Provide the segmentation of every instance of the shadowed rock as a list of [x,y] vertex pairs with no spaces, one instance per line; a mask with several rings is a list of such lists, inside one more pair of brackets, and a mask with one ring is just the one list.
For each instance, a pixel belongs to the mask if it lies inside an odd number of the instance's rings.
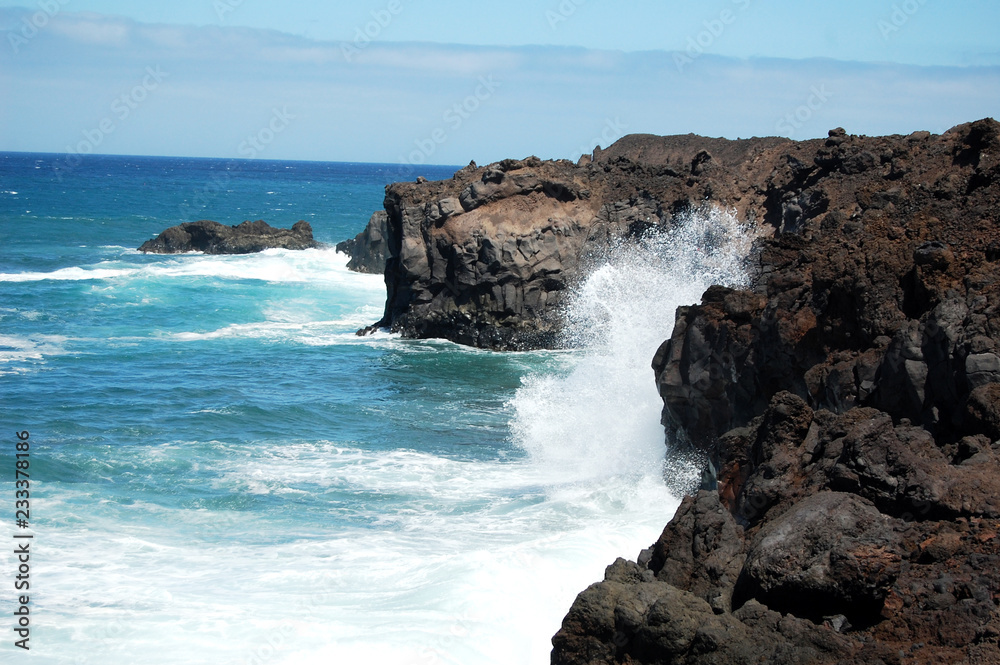
[[167,229],[156,238],[148,241],[138,248],[140,252],[165,254],[191,252],[202,252],[208,254],[249,254],[275,248],[299,250],[321,247],[313,238],[312,226],[306,221],[299,221],[290,229],[274,228],[262,221],[247,221],[235,226],[227,226],[213,221],[203,220],[185,223]]
[[336,246],[336,250],[351,257],[348,263],[348,269],[361,273],[376,274],[384,274],[388,249],[386,236],[387,230],[387,214],[383,211],[376,211],[371,217],[365,229],[354,238],[340,242]]

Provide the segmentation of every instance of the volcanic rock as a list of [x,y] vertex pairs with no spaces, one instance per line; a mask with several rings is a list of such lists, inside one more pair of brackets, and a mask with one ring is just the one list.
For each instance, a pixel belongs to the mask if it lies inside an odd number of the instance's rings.
[[387,237],[387,214],[383,211],[376,211],[371,217],[364,230],[354,238],[340,242],[336,246],[337,251],[346,254],[350,257],[347,267],[355,272],[373,274],[384,274],[388,252]]
[[[664,406],[663,420],[671,446],[689,446],[707,458],[702,490],[685,500],[659,539],[633,563],[617,562],[602,581],[580,594],[553,640],[552,663],[814,663],[861,664],[1000,663],[1000,293],[1000,124],[985,120],[954,128],[942,136],[853,137],[838,129],[826,140],[779,145],[757,157],[771,167],[756,183],[764,208],[755,208],[753,188],[739,201],[777,231],[758,243],[753,284],[745,290],[710,287],[699,304],[678,309],[675,328],[652,362]],[[715,145],[701,162],[726,167],[724,150]],[[673,641],[659,638],[663,626],[673,626]],[[629,149],[634,156],[644,154],[641,140]]]
[[652,360],[667,441],[673,449],[686,447],[706,460],[701,488],[685,499],[657,542],[631,562],[620,560],[577,598],[553,640],[553,664],[770,663],[892,664],[955,663],[1000,664],[1000,257],[1000,124],[988,118],[942,133],[864,138],[837,127],[824,139],[796,142],[777,138],[731,141],[693,136],[629,136],[577,163],[530,158],[462,169],[449,181],[393,184],[385,191],[387,308],[379,324],[410,337],[439,337],[496,350],[558,346],[562,299],[608,246],[669,228],[706,205],[726,208],[764,231],[752,254],[752,283],[745,289],[710,287],[697,304],[679,308],[672,332]]
[[[407,337],[440,337],[468,345],[504,350],[559,346],[560,306],[568,290],[582,278],[596,257],[614,243],[638,237],[651,230],[668,228],[707,199],[738,202],[746,194],[733,182],[740,171],[766,151],[791,142],[784,139],[760,139],[732,142],[710,139],[711,155],[696,137],[669,137],[641,156],[655,161],[639,162],[631,160],[633,137],[623,143],[600,153],[597,160],[576,165],[568,161],[506,160],[480,168],[472,164],[445,181],[394,184],[387,187],[385,200],[387,252],[386,270],[387,300],[384,316],[374,327],[386,327]],[[351,252],[356,258],[367,241],[362,233]]]
[[190,252],[203,252],[207,254],[248,254],[276,248],[296,250],[315,248],[322,245],[314,240],[311,225],[304,221],[299,221],[290,229],[275,228],[262,221],[246,221],[236,226],[227,226],[213,221],[204,220],[184,223],[167,229],[156,238],[148,241],[138,248],[141,252],[166,254]]

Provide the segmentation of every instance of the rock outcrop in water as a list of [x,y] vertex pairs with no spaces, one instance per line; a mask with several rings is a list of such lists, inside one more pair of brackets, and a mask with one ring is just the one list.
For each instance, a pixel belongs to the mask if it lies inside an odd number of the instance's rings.
[[605,580],[579,595],[554,640],[553,663],[1000,663],[1000,225],[1000,124],[986,119],[937,136],[865,138],[834,131],[828,140],[787,144],[760,158],[770,165],[754,184],[777,235],[760,243],[754,287],[744,291],[713,287],[699,305],[679,309],[676,328],[652,361],[669,433],[706,454],[710,467],[701,491],[686,498],[658,541],[634,562],[619,561],[607,569]]
[[388,252],[387,235],[387,214],[383,211],[376,211],[371,217],[365,229],[354,238],[340,242],[335,246],[338,252],[346,254],[350,257],[347,267],[355,272],[373,274],[384,274]]
[[227,226],[213,221],[204,220],[184,223],[167,229],[156,238],[148,241],[138,248],[141,252],[166,254],[190,252],[203,252],[207,254],[248,254],[276,248],[295,250],[315,248],[321,245],[313,239],[312,225],[304,221],[296,222],[291,229],[274,228],[262,221],[247,221],[235,226]]

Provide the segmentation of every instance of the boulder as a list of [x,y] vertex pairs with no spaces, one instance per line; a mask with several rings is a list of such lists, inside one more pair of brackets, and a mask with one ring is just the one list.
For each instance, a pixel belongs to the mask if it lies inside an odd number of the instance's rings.
[[884,600],[900,573],[902,548],[901,537],[891,529],[889,520],[871,503],[853,494],[830,492],[821,492],[804,498],[758,531],[748,550],[744,572],[744,592],[775,610],[821,621],[824,616],[843,615],[855,626],[875,621],[881,611]]

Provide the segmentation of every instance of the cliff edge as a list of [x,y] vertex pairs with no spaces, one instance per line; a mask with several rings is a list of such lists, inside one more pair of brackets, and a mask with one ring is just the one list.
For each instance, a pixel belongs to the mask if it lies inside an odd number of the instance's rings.
[[462,169],[449,181],[393,184],[385,197],[387,305],[380,324],[409,337],[439,337],[496,350],[558,346],[560,304],[565,293],[606,245],[672,225],[682,214],[706,204],[722,206],[769,231],[755,247],[753,283],[747,290],[710,287],[699,304],[678,309],[673,331],[651,361],[669,441],[704,457],[702,486],[685,499],[659,539],[633,561],[617,560],[601,581],[579,594],[553,641],[552,663],[560,665],[630,664],[829,663],[843,664],[1000,663],[1000,231],[1000,124],[989,118],[933,135],[862,137],[837,129],[818,140],[629,136],[577,164],[531,158]]
[[985,120],[956,127],[941,136],[854,137],[835,130],[827,140],[784,145],[757,186],[768,201],[775,237],[760,242],[756,277],[751,290],[710,288],[699,305],[679,309],[674,331],[652,361],[664,405],[663,421],[673,440],[703,453],[707,466],[701,490],[686,499],[657,542],[631,562],[620,560],[608,568],[604,580],[580,594],[553,640],[553,664],[638,663],[1000,663],[1000,257],[1000,124]]
[[[376,325],[413,338],[439,337],[482,348],[517,350],[558,346],[559,309],[567,289],[585,274],[588,259],[612,243],[672,224],[675,217],[709,201],[722,201],[749,217],[768,218],[782,214],[780,206],[750,186],[767,167],[761,160],[789,141],[783,139],[703,140],[721,156],[717,159],[694,137],[658,137],[657,149],[633,155],[631,144],[648,145],[644,137],[630,137],[601,153],[598,161],[576,164],[567,161],[507,160],[483,167],[472,164],[456,173],[450,181],[397,183],[387,187],[385,201],[385,238],[387,302],[383,318]],[[359,264],[368,251],[364,232],[341,246]]]

